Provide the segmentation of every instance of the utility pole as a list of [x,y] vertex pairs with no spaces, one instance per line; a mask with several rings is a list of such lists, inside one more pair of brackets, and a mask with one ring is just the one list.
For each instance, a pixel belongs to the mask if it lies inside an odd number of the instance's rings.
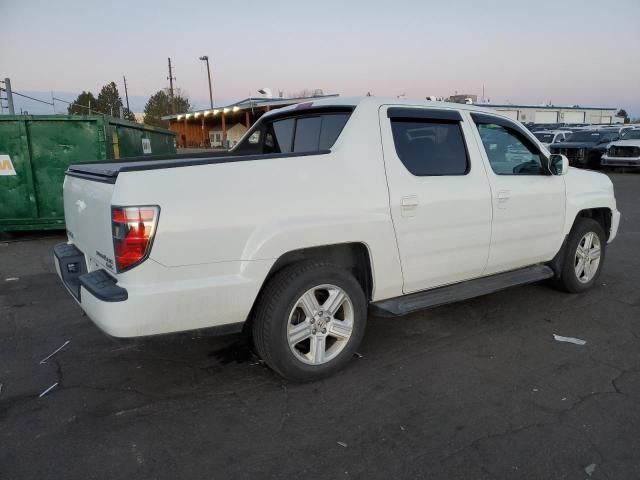
[[168,77],[170,84],[170,91],[169,89],[171,105],[172,113],[173,114],[177,113],[176,112],[175,101],[173,84],[173,80],[175,80],[175,77],[173,77],[172,70],[171,60],[169,56],[168,61],[169,77]]
[[5,78],[4,82],[5,84],[5,89],[7,96],[7,102],[10,116],[11,115],[15,115],[14,105],[13,100],[13,96],[12,92],[11,83],[9,78]]
[[127,116],[130,112],[130,108],[129,106],[128,93],[126,79],[126,78],[123,74],[123,79],[125,92],[126,104],[127,112]]
[[208,56],[200,56],[199,59],[206,62],[207,70],[208,83],[209,87],[210,99],[210,108],[213,109],[212,88],[210,69]]

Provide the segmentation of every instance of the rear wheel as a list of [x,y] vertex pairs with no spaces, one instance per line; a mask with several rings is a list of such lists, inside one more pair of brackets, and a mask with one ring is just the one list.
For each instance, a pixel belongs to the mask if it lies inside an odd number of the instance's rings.
[[606,236],[600,224],[591,218],[579,218],[573,228],[567,242],[564,262],[560,277],[557,282],[561,288],[572,293],[578,293],[589,289],[595,282],[599,276],[604,262],[606,246]]
[[338,266],[314,262],[304,262],[287,267],[275,275],[264,288],[256,306],[253,322],[253,339],[257,352],[271,368],[287,379],[295,381],[312,381],[332,374],[345,366],[354,354],[364,334],[367,309],[365,296],[359,283],[350,272]]

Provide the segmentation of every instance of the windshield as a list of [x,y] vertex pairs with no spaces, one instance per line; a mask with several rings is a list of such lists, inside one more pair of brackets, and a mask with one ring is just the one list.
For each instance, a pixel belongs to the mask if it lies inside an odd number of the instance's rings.
[[552,143],[554,138],[555,134],[551,133],[539,133],[535,132],[534,135],[540,142],[545,143]]
[[640,139],[640,130],[629,130],[622,135],[622,139],[627,140],[636,139]]

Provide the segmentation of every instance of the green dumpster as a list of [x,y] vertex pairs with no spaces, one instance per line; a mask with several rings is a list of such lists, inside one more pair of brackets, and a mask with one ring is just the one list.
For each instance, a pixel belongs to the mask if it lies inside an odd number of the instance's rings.
[[0,231],[52,229],[64,229],[62,186],[65,171],[70,164],[79,162],[176,153],[174,132],[101,115],[52,115],[48,116],[0,116]]

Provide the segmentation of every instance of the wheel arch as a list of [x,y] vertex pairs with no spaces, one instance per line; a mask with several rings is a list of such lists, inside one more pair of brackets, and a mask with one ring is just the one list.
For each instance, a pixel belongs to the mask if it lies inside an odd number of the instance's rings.
[[598,222],[607,236],[607,241],[611,235],[612,215],[612,210],[607,207],[597,207],[595,208],[590,208],[584,209],[579,211],[574,219],[571,229],[572,229],[579,218],[590,218]]
[[558,252],[552,260],[548,264],[553,270],[557,277],[559,275],[565,258],[567,241],[577,222],[582,218],[589,218],[598,222],[603,229],[608,240],[611,234],[612,216],[612,210],[608,207],[595,207],[593,208],[585,208],[577,212],[574,218],[570,228],[566,233],[561,246]]
[[303,248],[290,251],[283,254],[276,260],[267,274],[263,283],[256,296],[250,313],[245,324],[245,331],[249,331],[253,315],[253,311],[265,287],[274,276],[284,268],[295,263],[307,261],[320,261],[343,267],[351,272],[363,289],[367,302],[372,299],[374,287],[374,281],[372,257],[368,246],[362,242],[343,243]]

